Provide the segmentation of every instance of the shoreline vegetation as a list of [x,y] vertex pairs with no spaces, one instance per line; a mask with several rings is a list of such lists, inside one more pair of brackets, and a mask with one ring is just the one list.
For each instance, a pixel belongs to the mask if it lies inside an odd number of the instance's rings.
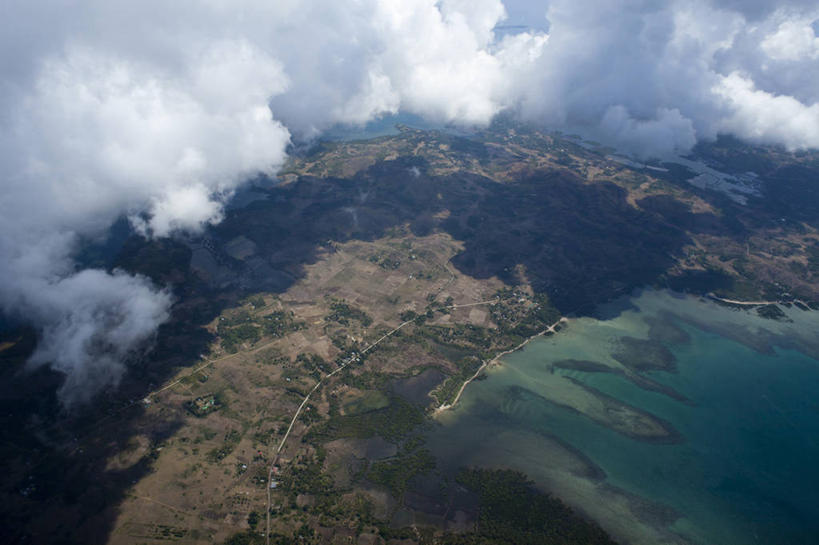
[[[340,365],[333,371],[328,373],[320,378],[313,387],[305,396],[291,420],[289,425],[276,450],[274,458],[268,469],[266,492],[267,501],[266,512],[266,545],[270,544],[270,535],[271,491],[274,487],[275,479],[277,477],[279,460],[282,452],[293,428],[304,408],[308,403],[311,395],[317,391],[329,379],[343,371],[352,363],[360,362],[367,354],[381,343],[400,331],[404,327],[417,321],[418,317],[414,317],[404,321],[358,352],[354,351],[340,361]],[[459,305],[455,304],[443,306],[447,310],[497,303],[499,299],[494,297],[493,299]],[[543,332],[552,330],[561,322],[559,321]],[[525,345],[531,338],[520,345]]]
[[557,332],[556,327],[562,323],[567,323],[569,319],[562,317],[551,325],[543,330],[529,337],[513,348],[505,350],[499,353],[492,358],[483,362],[474,375],[464,382],[452,402],[448,404],[441,404],[433,410],[433,418],[444,412],[452,408],[456,405],[469,383],[477,379],[485,369],[492,365],[498,364],[500,359],[507,355],[522,349],[532,341],[537,338],[549,333],[553,334]]
[[819,304],[795,298],[791,299],[750,301],[744,301],[725,298],[718,296],[710,291],[705,297],[719,304],[723,304],[728,306],[749,307],[766,307],[774,305],[778,305],[789,306],[793,305],[805,311],[819,310]]
[[[394,449],[391,454],[388,450],[361,466],[353,479],[359,479],[367,486],[385,487],[389,497],[386,515],[379,515],[375,518],[362,518],[361,524],[377,529],[377,534],[385,540],[435,535],[436,542],[448,545],[475,543],[478,538],[492,539],[491,543],[507,543],[500,539],[501,534],[488,535],[482,529],[482,522],[489,522],[484,507],[493,501],[491,497],[481,498],[480,507],[474,511],[477,523],[473,530],[465,532],[461,530],[439,532],[432,527],[413,528],[413,535],[404,527],[399,528],[390,526],[385,522],[399,510],[420,508],[423,513],[426,499],[410,508],[405,503],[405,493],[410,492],[414,502],[418,502],[411,483],[424,483],[434,475],[440,474],[430,450],[424,447],[424,440],[414,435],[411,426],[391,434],[387,433],[391,427],[384,422],[404,421],[403,410],[414,412],[418,419],[423,418],[423,411],[417,407],[413,409],[406,403],[390,399],[386,407],[377,404],[371,409],[357,410],[348,413],[349,402],[340,406],[344,411],[340,418],[331,416],[329,423],[336,426],[322,427],[322,421],[316,427],[311,420],[306,429],[300,429],[301,443],[308,445],[307,454],[286,461],[279,470],[299,481],[305,476],[300,473],[303,467],[310,467],[317,480],[324,468],[341,464],[344,459],[333,453],[334,458],[327,457],[327,439],[345,439],[349,441],[370,441],[377,437],[384,438]],[[277,508],[272,501],[282,493],[294,495],[291,503],[298,504],[303,511],[322,513],[331,508],[328,498],[340,493],[335,484],[326,484],[326,488],[313,490],[310,486],[303,484],[281,485],[283,476],[273,474],[272,469],[267,475],[266,492],[268,502],[266,510],[267,522],[258,521],[260,531],[252,537],[254,543],[281,543],[272,524]],[[625,367],[619,371],[593,361],[573,360],[561,360],[555,363],[556,368],[575,369],[587,372],[614,372],[628,378],[631,373],[655,369],[673,372],[677,369],[672,360],[660,357],[648,342],[626,336],[614,359]],[[643,442],[661,444],[678,444],[684,442],[684,438],[670,423],[647,412],[625,404],[613,397],[570,377],[565,377],[572,385],[599,400],[615,413],[625,415],[630,422],[629,413],[651,425],[640,433],[608,422],[600,423],[630,438]],[[471,382],[485,377],[486,369],[501,362],[502,358],[523,349],[536,338],[562,330],[559,325],[573,321],[565,317],[561,317],[550,325],[524,338],[511,348],[504,349],[493,355],[486,354],[479,367],[464,378],[450,403],[427,405],[426,418],[434,419],[449,409],[455,407]],[[358,349],[358,354],[363,356],[400,331],[398,346],[393,346],[390,342],[381,357],[388,355],[394,350],[401,350],[419,338],[427,339],[431,338],[425,328],[441,327],[430,323],[427,314],[413,314],[412,319],[405,319],[396,327],[385,332],[381,330],[376,341]],[[587,513],[577,496],[567,493],[556,480],[543,489],[545,496],[555,498],[596,527],[604,528],[608,535],[624,539],[627,534],[617,531],[618,527],[599,512]],[[531,478],[537,480],[543,476],[529,475],[527,471],[520,473],[505,473],[503,467],[472,467],[468,463],[458,471],[458,479],[471,475],[479,480],[510,480],[508,484],[514,488],[519,486],[532,487]],[[346,368],[353,368],[353,360],[342,362],[342,366],[320,378],[313,388],[306,393],[279,445],[278,453],[283,451],[291,431],[314,392],[323,392],[322,384],[326,385],[330,378],[341,373]],[[474,303],[440,305],[437,309],[453,310],[457,308],[491,304],[494,313],[507,302],[500,297]],[[676,516],[669,515],[641,530],[654,535],[665,535],[663,528],[667,527]],[[651,512],[660,507],[640,498],[624,502],[623,512],[636,516],[636,506],[645,504]],[[658,384],[651,383],[638,386],[665,394],[678,401],[687,402],[686,398],[671,390],[661,390]],[[595,466],[596,472],[588,478],[599,483],[606,475],[599,466]],[[368,379],[355,386],[373,392],[374,385]],[[335,452],[344,451],[346,443],[338,443],[328,450]],[[624,491],[612,489],[610,493],[620,498]],[[304,508],[304,502],[315,502],[316,507]],[[275,481],[285,488],[277,492],[273,485]],[[492,520],[492,524],[504,525],[505,515],[503,520]],[[477,492],[463,482],[456,481],[473,492]],[[600,539],[612,539],[603,533],[599,533]],[[501,328],[499,334],[508,334],[509,329]],[[581,458],[585,456],[580,450],[574,453]],[[582,524],[578,523],[576,531],[582,530]],[[277,456],[273,463],[278,465],[280,460]],[[482,488],[479,495],[483,495],[487,490]],[[417,426],[420,420],[410,420]],[[574,412],[579,412],[572,407],[567,407]],[[506,484],[500,483],[498,491]],[[534,527],[530,530],[534,532],[540,531]],[[553,439],[559,443],[564,444],[557,438]],[[635,375],[632,380],[643,375]],[[383,412],[386,418],[380,418]],[[313,428],[313,432],[304,431]]]
[[[742,334],[728,324],[719,332],[765,354],[773,350],[773,336],[801,311],[819,310],[819,216],[814,187],[816,155],[787,155],[773,148],[749,147],[723,138],[695,149],[698,159],[737,172],[756,171],[767,197],[740,205],[711,190],[688,183],[696,173],[676,164],[662,171],[625,165],[560,133],[544,133],[503,119],[466,137],[402,126],[390,137],[324,143],[295,151],[273,186],[260,178],[255,200],[228,209],[222,222],[189,239],[143,239],[138,236],[82,249],[100,268],[120,269],[171,287],[178,298],[145,363],[124,374],[122,384],[75,414],[61,412],[54,395],[62,379],[44,367],[31,374],[18,373],[37,343],[35,331],[0,336],[0,352],[7,378],[3,419],[9,468],[2,487],[13,540],[38,542],[97,541],[107,535],[126,545],[173,536],[200,543],[224,541],[230,531],[244,531],[233,543],[358,542],[436,542],[435,533],[451,525],[459,543],[486,543],[468,529],[475,506],[469,500],[436,512],[450,492],[431,485],[444,474],[428,469],[420,428],[457,405],[471,381],[503,378],[519,351],[568,320],[573,330],[554,341],[565,341],[603,304],[642,288],[667,289],[770,320],[765,335]],[[643,389],[691,404],[681,393],[652,379],[652,372],[675,367],[648,343],[625,342],[607,369],[576,358],[536,368],[556,399],[590,411],[601,420],[643,424],[642,415],[600,397],[606,391],[571,382],[572,371],[617,373]],[[576,480],[553,462],[531,465],[531,478],[550,482],[555,495],[575,507],[604,485]],[[657,543],[623,527],[641,519],[621,496],[606,495],[589,517],[608,521],[607,530],[628,542]],[[434,367],[443,379],[434,390],[407,400],[391,386]],[[451,414],[462,432],[470,432],[460,419],[494,382],[488,380]],[[522,455],[500,442],[477,464],[499,464]],[[493,494],[519,477],[476,473],[480,484],[490,479]],[[511,391],[507,410],[547,405]],[[819,355],[819,346],[809,332],[798,347]],[[661,343],[686,336],[684,332],[665,329]]]
[[456,475],[456,482],[478,496],[479,514],[474,534],[461,534],[445,533],[439,542],[445,545],[471,545],[475,543],[490,543],[500,545],[516,545],[522,543],[548,543],[554,545],[581,543],[592,545],[612,545],[616,543],[599,525],[574,511],[558,498],[537,489],[533,481],[521,472],[501,469],[465,468]]
[[[292,542],[289,535],[276,538],[282,530],[307,543],[324,528],[355,522],[354,535],[434,542],[433,530],[401,517],[401,525],[391,522],[399,507],[410,509],[402,495],[410,479],[427,471],[424,449],[410,434],[424,414],[417,406],[394,400],[372,402],[373,393],[383,393],[388,378],[433,360],[447,376],[425,407],[431,419],[456,406],[470,382],[487,377],[486,369],[556,328],[574,308],[591,308],[638,287],[657,285],[705,296],[726,307],[745,308],[766,318],[783,320],[778,304],[813,310],[818,293],[809,279],[819,278],[815,233],[775,230],[744,221],[748,208],[777,220],[787,212],[752,202],[744,209],[690,188],[684,170],[655,176],[617,165],[561,137],[501,125],[468,139],[402,127],[398,135],[356,142],[324,144],[288,164],[285,183],[275,196],[213,230],[227,243],[239,236],[249,238],[276,269],[283,269],[281,256],[302,252],[299,263],[309,262],[319,247],[327,250],[318,275],[294,288],[300,302],[332,289],[360,307],[364,314],[334,298],[329,317],[309,313],[303,348],[321,339],[332,355],[342,350],[336,372],[316,364],[307,379],[288,367],[286,391],[293,395],[274,428],[277,436],[270,451],[293,455],[283,466],[283,479],[275,492],[268,457],[260,460],[259,480],[267,493],[267,525],[254,518],[267,537],[253,536],[254,542]],[[681,401],[682,395],[638,373],[656,368],[646,363],[647,344],[631,343],[620,360],[624,374],[641,387]],[[492,495],[489,500],[525,497],[520,475],[477,473],[460,477]],[[524,284],[528,293],[510,292],[487,312],[451,313],[453,298],[472,301],[487,295],[498,280],[503,287]],[[405,239],[375,246],[356,267],[334,266],[347,241],[385,236]],[[377,437],[391,444],[396,454],[361,454],[362,461],[337,446],[327,448],[329,438],[368,440]],[[482,511],[478,530],[499,530],[490,534],[459,533],[451,543],[474,543],[511,537],[506,521],[490,519]],[[428,257],[436,248],[413,237],[442,232],[458,243],[437,262]],[[402,309],[401,325],[362,351],[367,322],[390,324]],[[235,269],[213,267],[212,276],[241,274],[253,286],[256,267],[227,260]],[[600,404],[625,421],[642,422],[641,415],[611,401]],[[371,485],[387,487],[354,507],[347,492],[368,490]],[[298,516],[271,528],[271,495],[283,501],[276,518]],[[376,353],[360,372],[343,357]],[[603,392],[569,381],[587,399],[604,400]],[[247,341],[250,331],[240,323],[231,330],[235,346]],[[765,245],[765,257],[751,252],[750,237]],[[647,427],[667,439],[676,434],[660,425]],[[790,258],[795,250],[808,255],[807,266]],[[372,295],[376,277],[385,294],[378,300]],[[352,400],[369,400],[359,409],[347,412]],[[352,460],[356,477],[339,470]],[[414,300],[421,290],[427,290],[427,303]],[[438,294],[449,295],[446,306],[434,301]],[[393,339],[378,350],[370,350],[387,337]],[[791,292],[802,301],[761,301],[790,298]],[[319,212],[323,222],[303,221]],[[337,477],[350,488],[337,489]],[[660,368],[672,371],[673,360]]]
[[755,310],[757,314],[763,318],[773,320],[790,321],[779,305],[787,308],[794,306],[803,311],[819,310],[819,303],[810,302],[794,298],[771,301],[766,300],[750,301],[746,301],[731,299],[720,297],[712,293],[708,293],[705,297],[719,305],[738,310]]

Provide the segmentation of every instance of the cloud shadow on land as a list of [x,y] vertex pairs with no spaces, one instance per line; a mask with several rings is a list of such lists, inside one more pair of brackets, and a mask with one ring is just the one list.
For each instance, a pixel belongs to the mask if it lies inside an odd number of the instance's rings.
[[[309,177],[269,190],[266,198],[228,212],[225,220],[188,245],[172,238],[148,241],[134,237],[126,241],[113,265],[172,286],[177,300],[170,321],[161,327],[152,353],[140,363],[131,366],[120,387],[70,415],[61,414],[54,392],[60,381],[59,375],[44,368],[30,375],[17,372],[33,347],[34,333],[26,332],[15,350],[3,352],[0,426],[3,431],[3,456],[9,469],[2,485],[5,539],[35,543],[104,542],[118,516],[117,507],[134,483],[152,471],[152,451],[126,471],[106,469],[107,460],[125,449],[136,435],[147,435],[156,446],[183,425],[179,408],[170,408],[163,420],[146,424],[140,402],[123,409],[129,402],[143,398],[205,352],[213,337],[202,327],[246,294],[258,291],[283,292],[304,275],[305,265],[317,262],[328,241],[373,240],[384,236],[393,228],[407,224],[417,236],[440,230],[464,242],[464,251],[452,260],[459,271],[477,278],[497,276],[510,283],[518,282],[515,266],[522,265],[536,290],[547,293],[561,312],[591,312],[596,304],[658,280],[673,262],[672,255],[689,241],[684,230],[720,229],[720,220],[710,214],[691,214],[681,204],[656,197],[640,201],[640,210],[627,203],[625,191],[609,183],[589,184],[566,171],[537,172],[516,183],[501,184],[475,175],[429,176],[426,163],[414,157],[380,162],[350,179]],[[207,248],[219,268],[229,271],[227,286],[209,285],[192,271],[190,246]],[[240,234],[255,244],[255,256],[240,262],[224,250]]]

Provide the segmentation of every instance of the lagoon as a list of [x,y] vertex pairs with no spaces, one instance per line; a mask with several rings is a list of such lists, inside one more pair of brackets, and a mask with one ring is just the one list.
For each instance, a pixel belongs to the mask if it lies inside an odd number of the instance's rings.
[[764,319],[752,310],[735,310],[708,300],[649,289],[601,308],[596,318],[573,319],[559,335],[536,340],[488,370],[488,379],[471,383],[458,406],[440,416],[427,441],[446,471],[465,465],[514,468],[523,471],[542,488],[558,496],[596,520],[622,543],[775,544],[818,542],[819,530],[819,373],[819,313],[783,307],[787,320]]

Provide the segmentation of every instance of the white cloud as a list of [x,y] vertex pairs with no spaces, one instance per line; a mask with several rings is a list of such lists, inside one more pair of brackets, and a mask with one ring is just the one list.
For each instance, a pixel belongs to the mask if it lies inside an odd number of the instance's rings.
[[634,151],[644,157],[660,157],[672,150],[689,150],[697,141],[692,121],[682,116],[679,110],[660,108],[654,115],[646,119],[634,119],[625,108],[619,105],[608,108],[600,122],[599,132],[608,142],[615,142],[622,148]]
[[43,339],[32,361],[50,364],[67,375],[63,392],[66,403],[85,399],[97,388],[116,383],[130,354],[144,343],[167,314],[170,296],[144,279],[100,271],[75,271],[71,258],[78,236],[96,235],[123,213],[146,236],[166,236],[177,230],[193,231],[221,219],[223,203],[240,183],[259,172],[273,174],[283,161],[291,132],[308,137],[337,122],[361,123],[400,108],[447,121],[486,124],[504,104],[503,64],[493,54],[493,26],[505,15],[501,1],[459,2],[364,0],[349,5],[323,1],[306,2],[147,0],[138,4],[91,0],[79,4],[46,6],[13,1],[7,8],[0,36],[0,91],[0,158],[3,168],[0,204],[0,303],[6,311],[26,317],[41,329]]
[[[719,131],[731,130],[739,137],[765,143],[783,143],[793,148],[814,146],[815,119],[809,114],[819,101],[819,58],[813,56],[813,31],[809,24],[818,16],[813,4],[794,2],[736,4],[701,0],[657,3],[644,0],[604,2],[597,0],[551,0],[546,11],[550,35],[533,69],[515,77],[509,97],[519,101],[522,116],[583,133],[642,155],[687,151],[698,139],[715,137]],[[780,113],[797,117],[784,119],[776,130],[760,130],[759,126],[737,122],[736,104],[725,100],[722,84],[733,73],[741,73],[759,91],[779,98],[775,101],[746,101],[742,108],[744,117],[772,118],[770,107],[788,106]]]
[[33,366],[49,364],[55,369],[65,373],[66,379],[58,393],[68,405],[87,401],[102,388],[117,384],[125,369],[125,362],[134,355],[134,350],[155,334],[157,324],[167,319],[171,296],[165,291],[155,291],[146,280],[119,272],[110,274],[97,270],[86,270],[57,280],[29,279],[21,290],[25,298],[23,304],[28,317],[37,321],[43,329],[42,338],[29,363]]
[[[272,118],[263,89],[280,92],[284,78],[278,64],[261,56],[252,64],[253,72],[241,56],[249,54],[247,44],[218,44],[204,54],[190,73],[170,75],[93,50],[73,48],[64,55],[46,62],[33,88],[10,115],[4,159],[17,166],[4,184],[9,192],[2,204],[10,216],[19,210],[16,199],[37,195],[37,208],[47,207],[48,229],[56,225],[80,230],[110,223],[111,217],[129,209],[185,210],[185,218],[192,218],[184,204],[167,201],[175,196],[189,202],[194,192],[200,192],[199,200],[212,210],[199,219],[218,217],[218,203],[210,200],[211,194],[231,190],[247,176],[259,171],[272,172],[283,160],[289,132]],[[227,55],[226,48],[233,49],[239,60],[235,66],[213,54]],[[13,222],[20,227],[29,220],[24,216]],[[156,234],[165,235],[170,231],[165,225]],[[197,227],[189,221],[181,221],[186,228]]]
[[791,19],[782,22],[774,33],[770,34],[762,41],[761,46],[767,55],[775,60],[796,61],[806,59],[819,59],[819,38],[815,34],[812,26],[813,20],[806,19]]
[[216,41],[179,52],[180,66],[118,54],[99,45],[71,40],[39,61],[28,88],[6,98],[0,119],[0,155],[4,169],[0,202],[0,275],[4,279],[0,294],[4,309],[34,322],[43,334],[32,363],[49,363],[67,376],[60,393],[66,404],[87,400],[96,390],[117,383],[124,369],[123,361],[147,342],[167,315],[171,296],[145,279],[101,271],[75,271],[70,258],[78,235],[95,235],[122,214],[130,214],[136,227],[146,234],[163,237],[178,229],[194,230],[221,219],[223,200],[248,177],[259,172],[274,173],[283,160],[290,132],[272,118],[267,100],[286,88],[287,80],[278,61],[242,39]]
[[[819,56],[812,24],[818,16],[814,2],[800,0],[748,1],[550,0],[508,0],[511,24],[528,24],[525,30],[492,31],[507,20],[507,7],[499,0],[358,0],[354,2],[238,0],[146,0],[137,3],[106,0],[57,3],[10,0],[0,23],[0,242],[0,306],[33,320],[43,331],[43,347],[57,347],[68,331],[87,331],[86,339],[105,339],[115,333],[109,323],[119,323],[134,334],[121,336],[123,349],[98,356],[98,342],[78,342],[63,354],[42,347],[37,362],[50,360],[73,381],[103,361],[112,371],[102,383],[115,383],[123,360],[148,337],[169,307],[168,295],[144,280],[117,274],[75,271],[71,258],[76,237],[97,234],[123,213],[147,236],[164,236],[176,230],[194,230],[221,219],[223,204],[240,182],[259,172],[272,173],[282,164],[291,135],[310,138],[335,123],[362,123],[386,113],[406,111],[444,122],[482,125],[507,108],[544,125],[584,132],[644,155],[686,151],[695,141],[727,130],[754,141],[781,143],[793,148],[818,145]],[[78,305],[66,288],[84,292],[88,306]],[[93,323],[111,307],[119,318]],[[87,287],[91,277],[99,289]]]
[[808,147],[819,148],[819,103],[808,106],[789,96],[775,95],[755,88],[753,81],[737,73],[733,73],[721,79],[714,89],[715,93],[724,99],[727,109],[732,112],[721,119],[719,128],[725,132],[743,135],[747,139],[764,142],[778,142],[792,150]]

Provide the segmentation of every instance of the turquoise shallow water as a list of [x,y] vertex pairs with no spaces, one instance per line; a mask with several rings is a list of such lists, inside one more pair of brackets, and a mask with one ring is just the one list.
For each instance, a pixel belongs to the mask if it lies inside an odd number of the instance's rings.
[[[504,366],[489,373],[489,378],[469,386],[463,405],[444,421],[444,429],[459,430],[452,438],[484,435],[492,423],[556,438],[580,452],[605,472],[605,483],[677,512],[666,529],[692,543],[735,544],[786,544],[819,543],[819,361],[814,359],[818,314],[789,310],[792,322],[771,322],[748,312],[733,311],[691,298],[679,298],[663,292],[645,292],[610,320],[579,320],[571,323],[567,331],[549,339],[540,340],[506,358]],[[686,333],[688,340],[662,341],[677,359],[677,372],[653,371],[641,374],[670,387],[691,400],[688,404],[638,387],[621,374],[555,369],[551,364],[562,359],[579,359],[617,366],[610,357],[622,335],[650,339],[647,318]],[[566,376],[669,422],[684,438],[679,444],[660,444],[638,440],[617,432],[565,404],[547,384],[559,385]],[[510,392],[522,390],[536,393],[512,404]],[[444,457],[458,449],[441,449],[442,440],[432,440]],[[553,463],[546,454],[540,463]],[[519,448],[533,448],[529,442]]]

